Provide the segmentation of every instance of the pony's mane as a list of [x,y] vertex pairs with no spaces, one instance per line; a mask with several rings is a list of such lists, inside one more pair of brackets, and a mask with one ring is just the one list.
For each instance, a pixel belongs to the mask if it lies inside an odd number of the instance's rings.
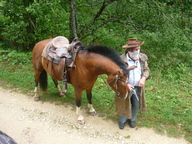
[[106,46],[98,45],[90,45],[89,48],[84,45],[82,45],[81,48],[81,50],[90,52],[102,55],[110,59],[114,62],[122,69],[126,69],[127,67],[127,66],[122,59],[121,59],[119,54],[114,50]]

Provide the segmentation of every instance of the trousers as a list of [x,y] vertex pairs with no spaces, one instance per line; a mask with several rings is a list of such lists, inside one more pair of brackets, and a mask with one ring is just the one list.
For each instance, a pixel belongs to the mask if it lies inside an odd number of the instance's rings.
[[[131,117],[130,121],[135,121],[136,118],[139,110],[140,102],[137,98],[135,94],[131,92],[131,96],[130,99],[131,97],[131,101],[132,115],[132,119]],[[123,116],[119,116],[119,122],[124,123],[126,122],[127,118]],[[134,87],[134,89],[138,97],[139,98],[140,98],[139,93],[139,87]]]

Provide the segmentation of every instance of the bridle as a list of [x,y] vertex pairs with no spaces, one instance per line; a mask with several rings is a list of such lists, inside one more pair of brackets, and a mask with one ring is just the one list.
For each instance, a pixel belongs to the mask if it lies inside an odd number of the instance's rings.
[[[119,70],[117,74],[115,76],[115,78],[114,78],[109,82],[107,84],[110,88],[111,86],[109,84],[114,81],[115,81],[114,86],[116,90],[115,92],[117,97],[121,98],[120,97],[120,92],[118,92],[118,85],[117,84],[118,80],[125,82],[123,83],[128,83],[127,79],[125,80],[119,77],[119,73],[123,71],[121,70],[123,69]],[[124,98],[122,99],[125,99],[127,98],[127,96]]]

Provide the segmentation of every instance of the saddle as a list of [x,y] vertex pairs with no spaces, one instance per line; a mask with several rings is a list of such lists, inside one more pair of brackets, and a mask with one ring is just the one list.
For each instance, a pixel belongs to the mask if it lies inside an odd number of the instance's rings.
[[63,67],[73,67],[74,61],[75,61],[76,53],[77,53],[80,46],[81,42],[76,39],[70,44],[69,45],[69,41],[66,37],[62,36],[57,36],[59,37],[56,37],[47,44],[44,49],[42,55],[45,58],[55,64],[58,64],[60,60],[64,60],[65,62],[65,66]]
[[53,63],[58,64],[60,60],[60,59],[67,58],[68,58],[68,59],[72,57],[69,53],[68,50],[68,48],[66,47],[60,47],[56,48],[50,47],[49,49],[48,56],[48,60],[51,60]]
[[45,47],[43,51],[42,56],[52,63],[53,64],[59,64],[59,63],[61,60],[64,61],[64,68],[63,73],[64,71],[63,80],[64,83],[62,91],[65,92],[67,91],[67,82],[70,83],[70,79],[67,73],[67,69],[71,68],[75,68],[74,63],[76,56],[77,52],[78,52],[80,47],[82,44],[81,42],[76,39],[73,40],[71,44],[69,44],[69,40],[65,37],[63,36],[60,36],[53,38]]

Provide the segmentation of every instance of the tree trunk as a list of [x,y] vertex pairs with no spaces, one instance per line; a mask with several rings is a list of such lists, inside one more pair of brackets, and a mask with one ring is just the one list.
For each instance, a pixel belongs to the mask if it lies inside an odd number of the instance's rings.
[[78,28],[77,21],[77,15],[76,11],[77,13],[76,4],[76,0],[70,0],[70,20],[69,24],[70,30],[70,36],[69,40],[71,41],[75,38],[77,38],[77,32]]

